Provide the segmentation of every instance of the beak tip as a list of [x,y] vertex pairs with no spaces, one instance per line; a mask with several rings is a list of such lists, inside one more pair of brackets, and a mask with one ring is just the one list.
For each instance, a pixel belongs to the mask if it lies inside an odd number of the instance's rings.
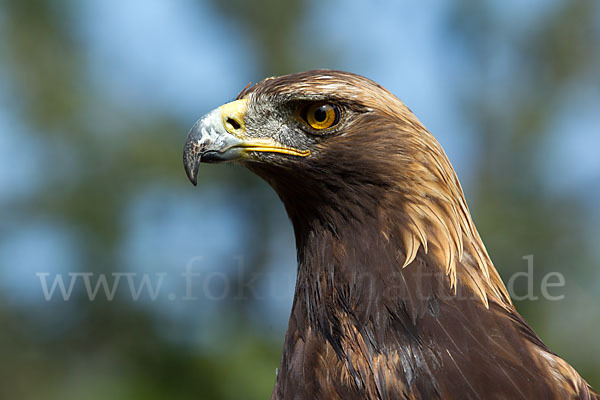
[[198,178],[199,162],[200,164],[199,156],[196,154],[192,154],[194,155],[189,154],[187,150],[184,153],[184,166],[186,174],[191,183],[195,186],[197,186]]
[[187,164],[185,169],[187,176],[191,183],[195,186],[197,186],[198,180],[198,166],[197,162],[193,167],[190,168]]

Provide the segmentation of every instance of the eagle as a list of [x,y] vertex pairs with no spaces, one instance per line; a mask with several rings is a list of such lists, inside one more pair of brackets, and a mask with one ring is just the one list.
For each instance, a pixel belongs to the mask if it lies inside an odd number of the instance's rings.
[[295,293],[281,361],[271,399],[595,399],[600,398],[571,365],[549,350],[516,310],[472,220],[458,179],[440,144],[403,102],[377,83],[362,76],[335,70],[316,70],[266,79],[245,89],[233,100],[200,118],[189,132],[184,148],[184,166],[190,180],[196,185],[199,163],[234,163],[243,165],[266,181],[278,194],[294,227],[298,265]]

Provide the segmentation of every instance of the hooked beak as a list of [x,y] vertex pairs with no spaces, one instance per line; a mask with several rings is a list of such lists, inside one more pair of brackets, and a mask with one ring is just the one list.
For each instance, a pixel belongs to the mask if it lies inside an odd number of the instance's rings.
[[248,106],[248,99],[241,99],[226,104],[210,112],[197,121],[189,132],[185,143],[183,156],[184,166],[188,177],[193,184],[197,186],[198,171],[200,162],[213,163],[229,162],[246,157],[253,152],[266,152],[279,153],[303,157],[310,155],[310,150],[299,150],[284,146],[271,138],[254,138],[246,136],[245,117]]

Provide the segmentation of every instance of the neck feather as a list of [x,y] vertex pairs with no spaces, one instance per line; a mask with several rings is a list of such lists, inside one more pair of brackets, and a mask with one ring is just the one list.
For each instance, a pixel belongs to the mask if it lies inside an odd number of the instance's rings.
[[[421,174],[420,193],[399,190],[384,179],[378,182],[373,180],[367,186],[361,181],[346,180],[340,185],[315,180],[311,177],[299,178],[297,172],[290,177],[271,182],[283,201],[294,226],[299,262],[296,301],[305,303],[303,307],[311,318],[325,320],[327,315],[319,316],[319,312],[326,313],[333,309],[350,310],[360,319],[369,320],[386,308],[403,308],[407,310],[407,317],[414,321],[435,301],[469,300],[482,302],[488,308],[491,301],[504,308],[512,309],[511,300],[497,272],[493,266],[470,216],[459,182],[448,162],[448,166],[437,164],[435,173]],[[299,186],[293,182],[314,182],[313,187]],[[292,182],[284,187],[280,182]],[[441,159],[446,162],[445,154]]]

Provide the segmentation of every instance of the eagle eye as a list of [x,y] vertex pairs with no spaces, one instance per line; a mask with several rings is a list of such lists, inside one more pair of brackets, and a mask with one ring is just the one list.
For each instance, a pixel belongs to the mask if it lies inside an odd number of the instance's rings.
[[317,102],[304,107],[301,111],[301,117],[309,126],[316,130],[321,130],[333,127],[335,125],[339,122],[341,113],[339,107],[335,104],[323,102]]

